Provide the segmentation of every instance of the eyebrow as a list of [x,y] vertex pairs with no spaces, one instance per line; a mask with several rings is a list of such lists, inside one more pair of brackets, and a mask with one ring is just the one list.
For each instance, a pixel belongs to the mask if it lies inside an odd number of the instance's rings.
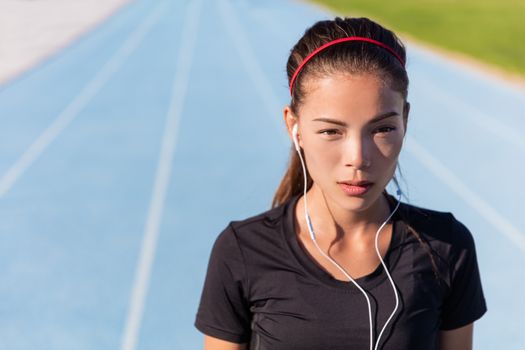
[[[384,113],[375,117],[367,123],[371,124],[382,120],[388,118],[399,115],[398,113],[394,111],[389,111],[391,112]],[[328,118],[315,118],[317,119],[313,119],[313,121],[318,121],[330,123],[345,127],[349,125],[345,122],[340,120]]]

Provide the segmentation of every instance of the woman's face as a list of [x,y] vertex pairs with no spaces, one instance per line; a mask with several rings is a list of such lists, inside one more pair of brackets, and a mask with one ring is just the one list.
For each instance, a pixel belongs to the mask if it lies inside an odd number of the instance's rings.
[[[393,176],[405,133],[409,107],[405,102],[401,94],[385,85],[374,74],[352,75],[344,74],[315,79],[308,82],[306,95],[297,112],[298,116],[293,115],[289,107],[285,108],[285,119],[289,132],[297,118],[299,125],[298,136],[299,144],[304,151],[305,162],[315,185],[321,189],[326,197],[348,210],[364,210],[376,201]],[[339,183],[343,181],[369,181],[374,183],[365,194],[358,196],[351,196],[345,193]]]

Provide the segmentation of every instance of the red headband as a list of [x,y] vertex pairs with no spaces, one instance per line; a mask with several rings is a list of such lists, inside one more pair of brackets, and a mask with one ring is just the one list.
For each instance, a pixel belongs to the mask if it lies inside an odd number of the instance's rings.
[[294,83],[299,73],[307,62],[312,58],[318,53],[328,47],[342,42],[353,41],[362,41],[372,43],[382,47],[386,49],[395,56],[404,67],[405,64],[402,58],[392,48],[387,45],[383,43],[370,38],[353,36],[354,37],[347,37],[334,40],[327,43],[318,48],[307,56],[302,62],[296,70],[291,80],[290,85],[290,94],[293,95],[293,89]]

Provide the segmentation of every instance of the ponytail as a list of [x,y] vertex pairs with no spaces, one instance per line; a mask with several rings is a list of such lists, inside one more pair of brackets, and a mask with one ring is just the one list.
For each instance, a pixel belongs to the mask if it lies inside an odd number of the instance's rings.
[[[300,159],[294,147],[292,145],[291,150],[290,158],[286,172],[274,195],[272,202],[272,208],[282,205],[294,196],[304,192],[304,180]],[[312,187],[313,182],[307,169],[307,191]]]

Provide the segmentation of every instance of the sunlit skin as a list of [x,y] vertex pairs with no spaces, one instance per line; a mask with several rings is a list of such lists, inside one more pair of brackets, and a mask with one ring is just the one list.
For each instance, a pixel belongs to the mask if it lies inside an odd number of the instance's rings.
[[[406,131],[409,107],[401,93],[392,89],[374,74],[351,75],[337,74],[306,81],[307,93],[295,116],[287,105],[284,110],[284,119],[291,136],[291,129],[297,121],[299,144],[304,151],[305,162],[314,183],[307,194],[309,212],[321,246],[337,260],[337,256],[344,257],[344,261],[353,260],[352,266],[348,266],[350,275],[356,278],[372,272],[380,263],[375,250],[375,233],[391,213],[382,192],[394,174]],[[337,182],[367,180],[375,183],[363,197],[347,196]],[[300,239],[307,232],[303,212],[304,201],[301,197],[296,208]],[[391,234],[391,225],[386,225],[381,232],[379,244],[383,257],[389,245]],[[338,279],[348,280],[342,273],[327,264],[326,268]],[[381,115],[391,115],[379,121],[371,121]],[[308,248],[311,244],[305,239],[301,239]],[[307,249],[316,257],[316,249]],[[320,119],[330,119],[334,122]]]

